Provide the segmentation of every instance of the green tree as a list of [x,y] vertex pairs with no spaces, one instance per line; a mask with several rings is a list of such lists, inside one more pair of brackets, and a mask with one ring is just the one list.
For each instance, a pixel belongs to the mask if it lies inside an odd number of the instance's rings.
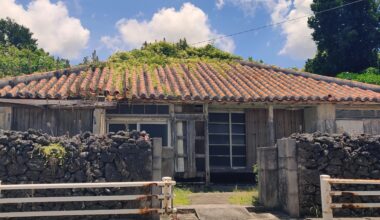
[[380,47],[380,21],[379,2],[376,0],[366,0],[334,10],[324,13],[318,13],[318,12],[345,4],[354,2],[356,0],[313,0],[311,8],[315,15],[309,18],[308,24],[314,31],[312,36],[317,45],[318,50],[316,56],[306,62],[305,69],[307,71],[321,74],[334,76],[338,73],[343,72],[359,72],[371,66],[377,66],[377,54]]
[[13,76],[30,73],[34,72],[47,71],[66,68],[70,67],[69,61],[65,59],[58,58],[56,59],[41,49],[37,49],[33,51],[29,49],[20,49],[15,46],[11,45],[9,46],[0,44],[0,77],[9,76]]
[[8,18],[6,19],[0,19],[0,77],[20,75],[40,71],[47,71],[66,68],[70,67],[69,61],[66,59],[58,58],[56,59],[43,50],[38,48],[37,45],[36,40],[32,38],[32,34],[27,28],[16,23]]
[[33,50],[37,50],[37,40],[33,38],[32,37],[33,34],[29,31],[29,29],[23,26],[18,24],[11,19],[9,18],[5,18],[7,19],[0,19],[0,44],[7,45],[13,45],[20,49],[25,48]]

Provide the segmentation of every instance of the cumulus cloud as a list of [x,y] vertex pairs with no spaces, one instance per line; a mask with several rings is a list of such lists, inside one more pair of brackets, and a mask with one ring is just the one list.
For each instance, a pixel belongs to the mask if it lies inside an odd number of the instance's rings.
[[0,0],[0,18],[10,17],[18,23],[27,27],[34,33],[33,37],[37,39],[38,45],[50,53],[67,58],[77,58],[80,54],[81,50],[85,48],[88,42],[90,34],[90,31],[82,26],[80,20],[76,18],[70,17],[66,6],[63,2],[59,1],[56,3],[51,3],[50,0],[38,0],[30,2],[25,9],[21,4],[17,4],[15,0]]
[[222,9],[226,4],[230,4],[241,9],[244,13],[245,15],[250,16],[254,16],[255,13],[257,9],[258,8],[262,6],[266,6],[272,2],[274,0],[216,0],[215,4],[218,9]]
[[[182,38],[186,38],[189,43],[199,42],[205,40],[222,36],[221,34],[212,29],[209,23],[207,15],[199,8],[190,3],[185,3],[178,11],[174,8],[164,8],[155,13],[151,19],[152,20],[144,20],[140,21],[136,19],[121,19],[116,23],[116,27],[119,33],[115,36],[103,36],[101,39],[105,46],[112,50],[119,49],[131,49],[140,47],[145,41],[152,42],[165,39],[170,42],[176,42]],[[218,39],[213,42],[216,46],[223,50],[231,52],[235,49],[235,44],[231,38],[221,38],[223,39]],[[196,46],[204,46],[207,42],[195,45]]]
[[[278,54],[284,55],[288,55],[296,59],[305,59],[313,57],[316,52],[316,47],[315,43],[312,38],[312,30],[308,27],[306,18],[288,22],[281,24],[282,34],[286,37],[285,44]],[[279,0],[278,3],[274,9],[271,16],[273,22],[277,22],[282,21],[286,19],[290,19],[290,20],[306,16],[311,14],[310,4],[312,3],[312,0],[295,0],[291,2],[286,0]]]
[[[265,9],[270,15],[272,23],[276,23],[297,18],[311,14],[310,4],[312,3],[312,0],[224,0],[222,5],[218,7],[219,0],[216,1],[216,6],[220,9],[226,4],[230,4],[242,10],[246,15],[253,16],[255,15],[255,11],[259,8]],[[285,44],[279,52],[280,55],[286,55],[296,59],[305,59],[313,57],[316,52],[316,46],[311,36],[312,30],[308,27],[306,18],[283,23],[274,27],[280,29],[281,33],[285,38]]]

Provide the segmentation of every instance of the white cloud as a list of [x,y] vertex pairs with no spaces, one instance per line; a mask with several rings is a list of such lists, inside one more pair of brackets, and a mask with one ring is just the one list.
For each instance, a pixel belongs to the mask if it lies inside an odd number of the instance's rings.
[[216,6],[218,9],[222,9],[225,3],[224,0],[216,0]]
[[[288,55],[293,58],[298,59],[305,59],[313,57],[316,52],[316,47],[315,43],[312,38],[312,29],[309,28],[307,22],[307,18],[297,20],[284,23],[280,25],[282,32],[286,39],[283,48],[279,52],[280,55]],[[271,16],[273,22],[278,22],[282,21],[286,19],[294,19],[302,17],[311,14],[310,4],[312,3],[312,0],[293,0],[292,2],[288,0],[278,0],[276,7],[273,10]]]
[[230,4],[241,9],[244,13],[245,15],[250,16],[254,16],[255,13],[258,7],[265,6],[266,6],[272,2],[274,0],[216,0],[216,6],[218,9],[222,9],[226,4]]
[[[134,19],[121,19],[115,24],[119,34],[115,36],[104,36],[100,39],[108,48],[113,50],[118,49],[129,49],[141,47],[144,41],[151,42],[165,39],[170,42],[176,42],[182,38],[186,38],[189,43],[198,42],[222,36],[221,34],[212,29],[209,23],[207,15],[199,8],[190,3],[185,3],[178,11],[174,8],[164,8],[155,13],[151,19],[141,21]],[[230,38],[216,39],[214,44],[221,49],[231,52],[235,49],[234,41]],[[208,43],[196,44],[195,46],[203,46]]]
[[[271,22],[276,23],[297,18],[311,14],[310,4],[312,3],[312,0],[224,0],[222,6],[217,8],[221,9],[224,5],[229,3],[243,11],[247,16],[254,16],[256,10],[260,7],[270,12]],[[278,28],[281,30],[281,34],[285,37],[285,44],[279,52],[280,55],[286,55],[296,59],[305,59],[313,57],[316,52],[316,46],[311,36],[312,30],[308,27],[306,18],[305,18],[294,21],[286,22],[278,25],[274,28]],[[216,4],[218,7],[218,0]]]
[[50,0],[38,0],[30,2],[25,9],[21,4],[17,4],[14,0],[0,0],[0,18],[10,17],[18,23],[27,27],[34,33],[33,37],[37,39],[38,45],[47,51],[55,55],[58,55],[67,58],[77,58],[80,54],[81,50],[85,48],[88,42],[90,34],[90,31],[82,26],[80,20],[76,18],[70,17],[66,6],[63,2],[59,1],[56,3],[51,3]]

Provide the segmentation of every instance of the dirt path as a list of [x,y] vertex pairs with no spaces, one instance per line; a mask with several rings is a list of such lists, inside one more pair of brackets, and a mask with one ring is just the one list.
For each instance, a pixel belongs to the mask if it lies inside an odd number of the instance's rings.
[[212,193],[195,193],[190,195],[189,198],[192,205],[211,204],[229,204],[229,199],[233,194],[234,196],[234,192],[226,192],[220,193],[214,192]]

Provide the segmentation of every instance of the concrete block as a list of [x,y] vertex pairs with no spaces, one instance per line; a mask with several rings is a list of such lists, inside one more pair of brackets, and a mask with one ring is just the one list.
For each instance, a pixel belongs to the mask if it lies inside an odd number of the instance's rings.
[[363,120],[336,120],[337,133],[341,133],[346,132],[350,134],[360,134],[364,133],[364,125]]

